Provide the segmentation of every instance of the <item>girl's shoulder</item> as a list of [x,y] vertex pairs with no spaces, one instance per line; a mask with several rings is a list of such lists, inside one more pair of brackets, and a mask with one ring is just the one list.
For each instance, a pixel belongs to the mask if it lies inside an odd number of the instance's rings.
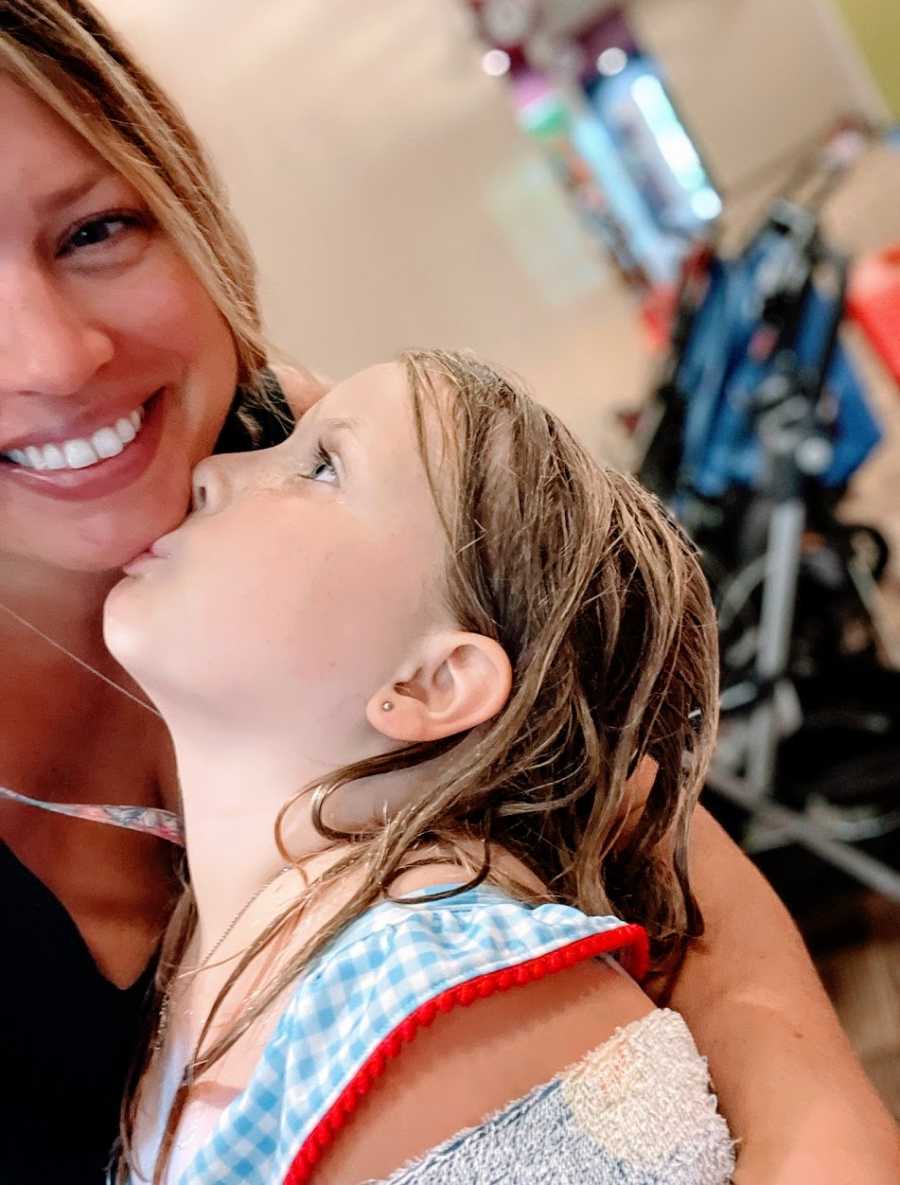
[[355,999],[367,978],[401,981],[397,1004],[401,1010],[420,1001],[435,990],[450,991],[478,980],[483,994],[517,983],[525,983],[562,968],[601,954],[615,954],[632,977],[639,981],[647,971],[647,938],[642,926],[629,924],[612,915],[590,916],[574,907],[557,903],[528,903],[488,884],[467,889],[449,882],[416,890],[413,897],[381,901],[343,931],[298,986],[298,994],[317,993],[326,982],[331,990],[341,983],[352,983]]
[[[460,1013],[516,1042],[508,998],[518,997],[512,1010],[521,1017],[524,996],[541,999],[560,995],[547,989],[559,973],[576,995],[587,990],[579,969],[590,976],[623,981],[645,1001],[631,977],[614,975],[594,962],[598,955],[615,955],[633,976],[642,975],[647,957],[644,931],[610,916],[591,917],[571,907],[555,904],[528,905],[486,885],[442,899],[448,885],[437,885],[418,905],[389,900],[378,904],[343,931],[297,983],[247,1089],[226,1109],[213,1140],[201,1153],[184,1185],[233,1180],[224,1169],[240,1147],[247,1156],[247,1140],[238,1133],[265,1133],[265,1143],[252,1154],[269,1158],[264,1180],[301,1182],[372,1086],[383,1077],[397,1085],[414,1051],[428,1063],[485,1043],[481,1037],[468,1033]],[[494,1106],[520,1094],[519,1083],[501,1081]],[[579,1033],[569,1062],[592,1046]],[[551,1051],[550,1074],[563,1067],[556,1050]],[[379,1105],[390,1106],[382,1083],[375,1093]],[[453,1131],[469,1122],[464,1108]],[[527,1087],[541,1080],[540,1073],[522,1086]],[[440,1018],[426,1039],[421,1034]],[[435,1142],[450,1132],[437,1131]],[[416,1051],[406,1049],[416,1037]]]
[[629,975],[639,981],[646,972],[647,940],[643,929],[610,916],[591,917],[570,906],[555,904],[530,905],[486,885],[445,897],[455,887],[442,884],[418,894],[419,902],[383,901],[347,927],[299,981],[284,1012],[273,1046],[291,1052],[286,1072],[303,1082],[307,1098],[325,1101],[360,1075],[377,1078],[388,1059],[440,1014],[532,982],[603,955],[615,955]]
[[[503,1004],[503,1011],[488,1019],[475,1008],[447,1018],[446,1028],[405,1054],[405,1064],[363,1102],[347,1132],[328,1149],[314,1174],[318,1185],[348,1185],[376,1179],[383,1185],[470,1185],[474,1181],[514,1181],[519,1185],[583,1185],[614,1181],[642,1185],[727,1185],[734,1171],[734,1145],[709,1086],[706,1067],[682,1018],[673,1011],[653,1009],[604,1033],[624,1007],[601,987],[569,983],[585,965],[562,978],[563,992],[540,995],[541,984],[527,987],[520,1005],[503,996],[487,1003]],[[299,1158],[294,1163],[297,1183],[306,1180],[307,1167]],[[625,1002],[624,1011],[634,1010],[634,1000]]]
[[[421,903],[381,902],[343,931],[298,981],[247,1089],[230,1104],[178,1185],[235,1185],[239,1182],[334,1185],[363,1181],[469,1183],[484,1168],[491,1178],[533,1183],[619,1179],[626,1168],[636,1185],[657,1182],[724,1185],[732,1162],[730,1141],[708,1089],[706,1067],[680,1017],[654,1008],[635,982],[646,962],[646,938],[641,928],[558,904],[529,905],[486,885],[443,898],[447,884],[416,892]],[[662,1128],[645,1140],[644,1126],[662,1117]]]

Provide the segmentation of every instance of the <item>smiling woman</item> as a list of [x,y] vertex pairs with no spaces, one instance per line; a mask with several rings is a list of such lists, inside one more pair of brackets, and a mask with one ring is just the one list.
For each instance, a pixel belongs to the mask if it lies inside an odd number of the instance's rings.
[[[0,1129],[0,1179],[7,1185],[48,1181],[100,1185],[116,1130],[120,1097],[160,933],[169,911],[174,880],[171,847],[150,835],[97,824],[101,803],[116,803],[121,817],[142,819],[146,808],[175,807],[177,794],[170,741],[158,719],[61,651],[145,701],[103,646],[99,623],[102,600],[122,565],[179,523],[189,502],[192,467],[224,441],[232,449],[283,439],[286,413],[266,376],[250,255],[201,153],[177,111],[132,61],[91,9],[72,0],[0,0],[0,608],[0,644],[5,672],[0,684],[0,784],[20,793],[0,799],[0,892],[9,907],[0,917],[0,942],[17,969],[0,986],[0,1054],[9,1106]],[[30,800],[49,800],[63,811],[36,811]],[[297,382],[298,403],[313,388]]]
[[0,238],[4,290],[13,294],[3,324],[4,347],[0,367],[0,449],[8,460],[0,471],[4,491],[0,520],[4,552],[16,551],[76,570],[104,570],[121,562],[179,520],[187,504],[191,467],[212,449],[233,396],[238,366],[232,333],[213,301],[152,214],[145,197],[121,175],[99,166],[95,151],[56,115],[9,77],[0,77],[7,159],[17,164],[0,175],[0,204],[5,212]]

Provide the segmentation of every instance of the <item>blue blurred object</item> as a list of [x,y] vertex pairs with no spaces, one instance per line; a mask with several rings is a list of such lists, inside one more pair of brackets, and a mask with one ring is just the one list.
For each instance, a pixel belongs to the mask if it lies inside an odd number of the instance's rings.
[[811,164],[803,163],[786,196],[777,199],[741,254],[723,259],[715,240],[699,243],[685,261],[672,325],[670,351],[635,432],[643,448],[637,475],[672,507],[697,546],[718,612],[723,712],[728,722],[709,783],[748,850],[799,843],[868,886],[900,900],[897,836],[900,832],[900,672],[886,664],[892,638],[876,591],[890,560],[890,546],[878,527],[837,513],[848,482],[883,435],[840,338],[851,264],[845,253],[829,244],[818,220],[821,206],[868,144],[884,131],[848,124],[837,129]]
[[[735,260],[712,259],[706,296],[695,313],[691,332],[675,373],[675,387],[684,394],[684,435],[679,487],[713,499],[736,487],[758,489],[762,479],[763,450],[756,424],[758,392],[777,364],[777,352],[760,358],[752,348],[761,330],[763,273],[770,260],[771,242],[764,236]],[[825,373],[820,423],[834,448],[829,467],[818,479],[825,487],[837,488],[845,484],[882,438],[881,430],[865,399],[863,387],[843,347],[837,342]],[[812,285],[803,297],[791,348],[798,367],[814,374],[826,354],[828,334],[841,297],[826,295]]]

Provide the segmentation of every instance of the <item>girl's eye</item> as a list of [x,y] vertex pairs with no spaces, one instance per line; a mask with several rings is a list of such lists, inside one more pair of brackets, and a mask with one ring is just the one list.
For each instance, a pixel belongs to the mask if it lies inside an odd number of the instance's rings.
[[338,480],[337,470],[331,457],[320,444],[317,448],[314,462],[307,476],[312,480],[333,484]]
[[68,234],[57,253],[60,258],[79,251],[105,245],[112,245],[127,235],[128,231],[146,228],[146,219],[137,214],[122,212],[116,212],[87,220]]

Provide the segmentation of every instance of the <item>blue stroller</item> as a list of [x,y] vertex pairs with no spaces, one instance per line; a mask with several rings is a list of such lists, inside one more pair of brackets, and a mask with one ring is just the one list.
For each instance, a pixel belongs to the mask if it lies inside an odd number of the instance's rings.
[[782,198],[738,256],[726,260],[707,245],[686,266],[666,370],[639,422],[640,479],[668,503],[701,550],[720,616],[723,731],[709,787],[738,810],[729,819],[747,849],[755,852],[800,843],[837,868],[900,902],[900,673],[886,665],[874,592],[888,561],[888,545],[875,527],[839,521],[836,511],[850,479],[882,437],[838,332],[845,316],[848,260],[825,242],[814,209]]

